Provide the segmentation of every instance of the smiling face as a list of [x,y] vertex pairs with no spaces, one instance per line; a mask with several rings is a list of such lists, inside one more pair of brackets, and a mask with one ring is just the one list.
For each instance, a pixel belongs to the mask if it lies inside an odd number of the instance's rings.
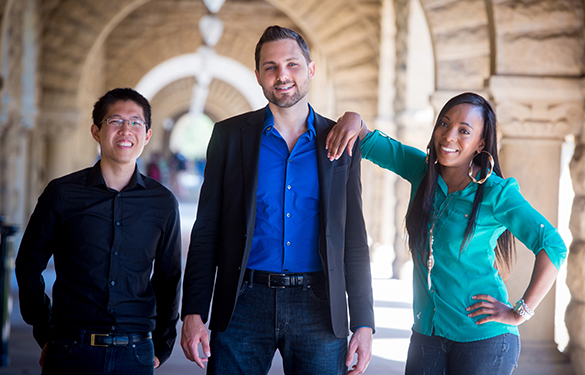
[[[152,133],[151,128],[147,131],[145,127],[135,128],[130,127],[129,123],[125,120],[123,125],[119,127],[109,125],[104,121],[101,125],[101,130],[97,125],[93,124],[91,128],[92,136],[101,145],[101,150],[102,166],[120,166],[131,165],[133,168],[136,160],[141,154],[146,144],[148,143]],[[144,120],[144,115],[142,107],[133,101],[129,100],[128,101],[120,100],[109,106],[108,111],[102,120],[109,118],[116,117],[126,120],[138,117]]]
[[440,119],[433,134],[433,140],[438,162],[442,167],[453,168],[460,168],[465,171],[468,169],[471,160],[477,152],[481,151],[485,144],[483,136],[484,121],[480,109],[470,104],[458,104],[452,108]]
[[315,64],[313,61],[307,62],[297,42],[291,39],[283,39],[281,40],[273,41],[263,44],[260,52],[259,69],[255,72],[258,82],[262,87],[265,96],[270,103],[282,108],[289,108],[300,102],[306,102],[309,89],[309,80],[312,79],[315,73]]

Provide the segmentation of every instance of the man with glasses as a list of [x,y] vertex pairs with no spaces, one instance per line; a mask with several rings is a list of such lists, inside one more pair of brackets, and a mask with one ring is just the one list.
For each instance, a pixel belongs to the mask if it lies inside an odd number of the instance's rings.
[[[136,162],[152,135],[150,103],[141,95],[130,88],[118,88],[108,92],[95,103],[91,135],[100,144],[101,158],[94,166],[51,181],[40,197],[24,234],[16,261],[16,274],[19,287],[21,313],[25,321],[33,326],[33,335],[42,349],[40,362],[43,374],[149,374],[170,356],[176,336],[181,268],[181,248],[178,204],[173,194],[156,181],[139,173]],[[45,292],[45,284],[42,273],[53,255],[56,278],[53,287],[53,304]]]

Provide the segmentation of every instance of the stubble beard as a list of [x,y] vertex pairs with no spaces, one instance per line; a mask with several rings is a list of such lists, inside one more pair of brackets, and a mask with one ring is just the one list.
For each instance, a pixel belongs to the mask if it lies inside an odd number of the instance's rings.
[[[277,97],[275,93],[274,88],[269,88],[269,89],[262,87],[265,96],[269,102],[281,108],[290,108],[296,104],[305,97],[308,93],[309,87],[308,85],[300,87],[293,81],[297,90],[291,95],[286,94],[281,97]],[[281,85],[283,83],[278,81],[277,85]]]

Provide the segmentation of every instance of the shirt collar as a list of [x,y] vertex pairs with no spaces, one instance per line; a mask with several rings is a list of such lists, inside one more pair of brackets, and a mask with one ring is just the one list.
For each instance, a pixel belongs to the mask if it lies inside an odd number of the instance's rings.
[[[107,187],[104,179],[102,174],[100,164],[101,160],[98,160],[95,164],[90,170],[86,183],[86,187],[93,186],[97,186],[102,185]],[[135,188],[134,187],[139,184],[142,188],[146,188],[144,180],[142,176],[139,172],[136,165],[134,172],[128,184],[123,190]]]
[[[263,126],[263,133],[266,135],[272,133],[274,128],[274,117],[268,105],[267,104],[265,112]],[[315,117],[313,109],[309,103],[309,115],[307,118],[308,136],[311,141],[316,137],[316,131],[314,125],[314,121]]]

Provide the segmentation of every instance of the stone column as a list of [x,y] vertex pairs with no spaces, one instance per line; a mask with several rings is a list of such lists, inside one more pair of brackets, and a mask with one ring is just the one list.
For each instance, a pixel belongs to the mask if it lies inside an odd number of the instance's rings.
[[[394,214],[395,197],[394,186],[395,177],[393,173],[382,169],[368,161],[362,161],[362,179],[364,210],[373,264],[372,272],[376,278],[393,276],[390,266],[394,257],[392,245],[394,238],[395,219]],[[365,114],[364,119],[370,130],[379,129],[387,134],[395,137],[396,129],[395,130],[393,102],[395,95],[395,69],[394,65],[395,53],[395,37],[396,31],[394,21],[395,17],[393,0],[382,0],[379,8],[380,20],[380,42],[378,82],[378,97],[377,114],[375,118],[369,118]]]
[[[500,163],[504,177],[516,177],[525,198],[554,225],[557,226],[561,147],[565,137],[578,131],[583,121],[583,109],[580,89],[578,80],[554,78],[540,78],[505,76],[492,76],[490,80],[490,89],[493,95],[495,108],[498,116],[498,124],[501,135]],[[554,336],[555,290],[554,286],[538,307],[533,318],[519,327],[522,338],[522,349],[517,374],[552,374],[565,373],[568,366],[567,358],[558,351]],[[516,241],[517,261],[507,283],[511,304],[521,298],[529,283],[535,258],[520,242]]]
[[[409,145],[407,137],[410,131],[406,117],[407,105],[408,55],[409,20],[411,0],[393,0],[395,15],[396,30],[395,37],[395,79],[394,83],[395,93],[393,104],[395,115],[395,134],[388,134]],[[392,175],[393,188],[396,198],[391,207],[393,209],[394,229],[391,233],[395,257],[392,264],[392,278],[403,278],[406,273],[410,274],[411,270],[403,270],[403,266],[410,258],[405,239],[404,220],[409,200],[410,184],[402,179]]]
[[74,109],[65,109],[50,111],[44,110],[39,117],[40,126],[46,139],[46,161],[47,181],[51,180],[69,173],[73,171],[73,159],[74,155],[71,143],[74,139],[73,135],[82,116],[81,112]]
[[[567,273],[567,284],[571,293],[571,300],[566,310],[565,321],[568,329],[570,340],[565,352],[570,358],[572,367],[575,375],[585,375],[585,369],[585,156],[585,128],[582,127],[575,138],[575,151],[570,164],[570,169],[573,188],[575,193],[570,222],[570,229],[573,237],[568,258]],[[582,88],[585,93],[585,81],[582,81]]]

